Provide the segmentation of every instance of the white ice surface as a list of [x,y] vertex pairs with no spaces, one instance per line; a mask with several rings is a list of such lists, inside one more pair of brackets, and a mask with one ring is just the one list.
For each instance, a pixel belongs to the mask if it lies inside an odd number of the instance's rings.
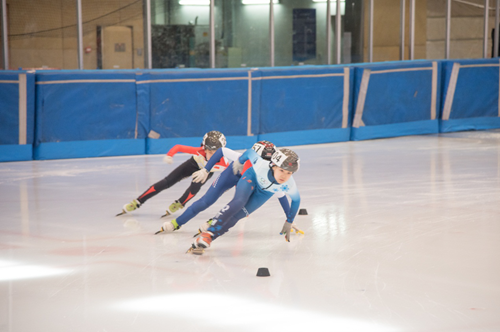
[[[123,205],[136,197],[186,159],[187,155],[176,155],[173,165],[163,164],[161,155],[0,163],[0,331],[16,332],[33,331],[194,331],[198,332],[255,331],[380,331],[471,332],[500,331],[500,131],[488,131],[406,137],[378,140],[292,147],[301,156],[301,169],[295,176],[308,216],[297,216],[296,222],[306,235],[293,235],[289,244],[279,235],[284,219],[278,200],[273,199],[212,244],[203,257],[185,254],[198,227],[231,199],[233,191],[229,191],[214,205],[175,233],[155,236],[163,221],[159,219],[169,204],[180,196],[188,184],[188,179],[153,198],[133,214],[115,217]],[[255,277],[259,267],[268,267],[271,277]],[[197,198],[207,190],[205,185]]]

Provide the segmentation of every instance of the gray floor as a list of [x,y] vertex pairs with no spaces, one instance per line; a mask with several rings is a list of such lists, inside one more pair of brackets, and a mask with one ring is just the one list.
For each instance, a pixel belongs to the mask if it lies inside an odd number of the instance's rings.
[[[175,233],[154,236],[162,222],[159,218],[167,206],[183,192],[188,183],[184,181],[152,199],[132,215],[114,217],[121,207],[186,159],[187,155],[176,155],[174,165],[163,164],[161,155],[26,162],[0,163],[0,331],[197,331],[427,331],[500,331],[500,131],[460,133],[293,147],[302,159],[301,169],[295,176],[308,215],[296,217],[296,224],[305,231],[305,235],[294,234],[289,244],[279,234],[285,218],[275,197],[213,244],[203,257],[185,254],[198,227],[231,199],[233,191],[228,192],[214,205]],[[259,267],[268,267],[271,277],[255,277]]]

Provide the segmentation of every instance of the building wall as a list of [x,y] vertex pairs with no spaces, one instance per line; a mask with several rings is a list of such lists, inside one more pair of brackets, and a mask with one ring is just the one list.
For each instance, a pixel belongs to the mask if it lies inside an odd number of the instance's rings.
[[[9,0],[8,4],[10,64],[10,68],[41,68],[78,69],[76,15],[76,1],[56,0]],[[133,30],[134,58],[134,68],[144,68],[144,53],[142,4],[131,0],[108,1],[92,0],[82,0],[83,48],[90,47],[90,51],[84,54],[84,69],[97,69],[97,26],[121,25],[126,26],[131,26]]]
[[[373,20],[373,62],[386,61],[395,61],[400,60],[400,30],[401,24],[400,22],[401,0],[379,0],[374,1]],[[414,59],[426,59],[426,34],[427,26],[426,22],[427,0],[415,1],[415,38]],[[369,32],[369,11],[368,4],[365,3],[364,12],[364,61],[367,62],[369,58],[368,50]],[[409,28],[410,24],[409,3],[407,0],[405,8],[406,12],[405,17],[405,42],[404,59],[409,59],[409,54],[410,34]]]
[[[453,1],[451,9],[450,54],[450,59],[483,58],[484,14],[484,1],[470,0],[467,4]],[[428,1],[427,16],[427,59],[441,59],[445,57],[446,16],[446,0]],[[492,42],[491,35],[491,31],[494,27],[495,19],[494,1],[490,1],[490,8],[489,12],[487,57],[491,57],[491,49]]]

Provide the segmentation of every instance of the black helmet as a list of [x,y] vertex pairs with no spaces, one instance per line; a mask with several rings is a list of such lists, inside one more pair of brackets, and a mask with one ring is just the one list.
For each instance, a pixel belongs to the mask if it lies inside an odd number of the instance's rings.
[[293,151],[289,149],[285,148],[278,148],[271,158],[271,163],[285,170],[289,171],[293,173],[299,169],[299,165],[300,161],[298,155]]
[[203,138],[202,145],[205,149],[212,150],[216,150],[222,147],[226,147],[226,139],[224,135],[221,132],[217,131],[209,131],[211,132],[206,133]]
[[275,148],[276,148],[274,144],[268,141],[264,140],[263,140],[256,143],[252,146],[252,149],[264,159],[267,160],[271,160],[272,155],[274,154],[276,150]]

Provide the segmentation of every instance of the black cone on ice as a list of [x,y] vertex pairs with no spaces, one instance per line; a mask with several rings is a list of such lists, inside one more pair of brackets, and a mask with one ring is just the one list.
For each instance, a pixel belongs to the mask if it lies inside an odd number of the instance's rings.
[[259,268],[257,274],[258,277],[265,277],[270,276],[270,272],[269,272],[268,268],[264,268],[266,267],[262,268]]

